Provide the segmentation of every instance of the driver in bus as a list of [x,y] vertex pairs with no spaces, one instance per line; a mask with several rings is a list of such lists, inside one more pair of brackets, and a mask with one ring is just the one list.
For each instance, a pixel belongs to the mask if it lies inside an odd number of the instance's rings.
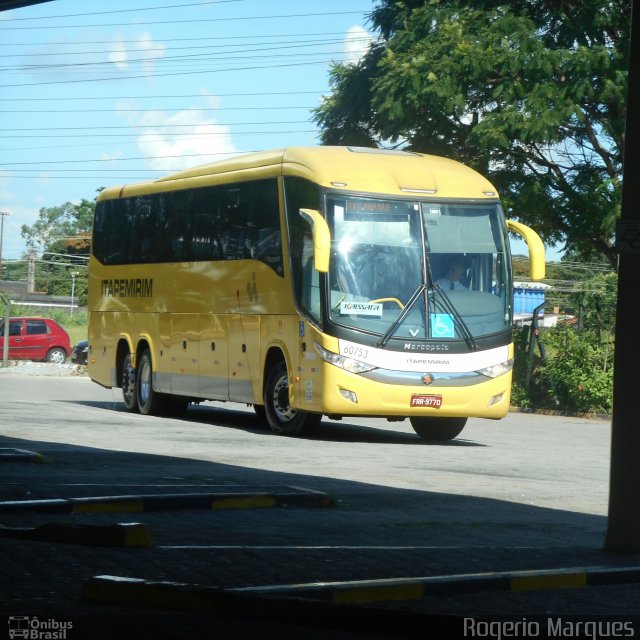
[[454,255],[449,261],[447,271],[445,275],[437,280],[436,283],[446,291],[456,291],[467,290],[467,288],[462,281],[466,274],[466,261],[463,255]]

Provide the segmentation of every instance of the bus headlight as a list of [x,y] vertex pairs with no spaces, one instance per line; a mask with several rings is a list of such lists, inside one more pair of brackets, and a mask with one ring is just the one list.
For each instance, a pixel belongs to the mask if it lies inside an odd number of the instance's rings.
[[509,372],[513,367],[513,359],[509,359],[509,360],[499,364],[494,365],[478,370],[477,369],[477,373],[491,378],[495,378],[505,374]]
[[321,357],[324,361],[343,369],[349,372],[358,374],[366,372],[376,368],[376,367],[360,361],[334,353],[323,348],[318,343],[314,342],[316,349]]

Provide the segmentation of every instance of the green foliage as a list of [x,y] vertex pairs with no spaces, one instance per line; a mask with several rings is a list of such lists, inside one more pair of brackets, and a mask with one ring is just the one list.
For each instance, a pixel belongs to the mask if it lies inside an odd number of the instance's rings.
[[73,204],[69,202],[59,206],[40,208],[38,220],[32,225],[22,225],[21,234],[26,241],[28,247],[43,251],[58,252],[63,249],[71,255],[79,253],[84,249],[85,254],[88,247],[88,241],[92,227],[93,220],[94,202],[83,199],[80,204]]
[[41,252],[41,258],[37,260],[35,274],[35,289],[51,295],[71,295],[73,286],[72,273],[76,273],[74,296],[82,307],[87,303],[87,268],[95,203],[84,199],[78,204],[66,203],[59,206],[40,208],[38,220],[32,225],[23,225],[21,233],[29,248]]
[[547,356],[544,362],[538,357],[534,358],[530,380],[527,387],[526,378],[528,367],[528,327],[515,332],[514,339],[516,345],[511,405],[528,408],[545,409],[581,413],[610,413],[612,408],[613,378],[613,341],[608,333],[605,340],[594,331],[584,330],[580,332],[566,324],[555,328],[544,329],[541,333]]
[[612,406],[613,372],[613,347],[608,342],[601,346],[592,332],[578,332],[566,327],[549,332],[546,336],[546,342],[551,350],[557,354],[540,369],[541,384],[546,387],[557,408],[568,411],[583,412],[610,413]]
[[372,14],[372,22],[382,37],[356,65],[334,65],[330,75],[332,93],[315,112],[323,144],[393,145],[456,158],[488,174],[500,191],[509,216],[531,225],[549,242],[564,241],[582,256],[603,255],[615,269],[616,257],[612,244],[614,224],[620,209],[630,14],[630,4],[625,0],[587,0],[577,3],[566,0],[518,0],[508,3],[491,0],[403,0],[380,0]]
[[81,310],[77,310],[72,314],[68,311],[56,309],[42,309],[34,310],[34,308],[29,306],[12,305],[11,310],[11,315],[15,317],[19,316],[36,317],[44,317],[53,319],[61,325],[66,328],[70,326],[86,326],[88,322],[88,312]]
[[513,338],[515,350],[514,359],[513,378],[511,394],[511,405],[524,408],[531,408],[533,405],[529,388],[527,388],[526,381],[528,366],[528,341],[530,327],[526,327],[514,328]]
[[[613,359],[617,288],[617,274],[610,272],[598,272],[599,264],[576,262],[571,255],[566,263],[551,263],[548,272],[555,289],[546,296],[546,311],[555,304],[574,316],[573,322],[566,321],[554,328],[540,328],[540,336],[546,356],[543,360],[539,347],[533,350],[533,362],[529,361],[530,327],[514,328],[515,351],[512,394],[512,404],[519,407],[557,410],[582,413],[610,413],[612,406],[613,382]],[[585,277],[584,273],[596,273],[590,277]]]

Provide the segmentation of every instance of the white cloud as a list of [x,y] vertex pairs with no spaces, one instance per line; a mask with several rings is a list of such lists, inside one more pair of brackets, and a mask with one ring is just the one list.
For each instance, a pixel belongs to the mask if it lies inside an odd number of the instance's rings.
[[367,51],[369,46],[373,40],[373,36],[363,27],[357,25],[349,28],[346,33],[344,41],[344,48],[345,62],[349,64],[356,64],[364,56]]
[[146,74],[153,74],[154,62],[164,56],[166,52],[166,45],[154,41],[149,33],[143,32],[137,36],[135,40],[125,40],[119,37],[111,43],[108,58],[109,62],[113,63],[118,69],[123,70],[140,66]]
[[[140,127],[136,143],[142,155],[146,158],[145,165],[152,169],[169,171],[184,169],[211,162],[221,157],[225,157],[238,152],[233,143],[231,129],[226,125],[219,124],[216,119],[204,110],[185,110],[169,113],[151,110],[143,112],[124,111],[125,104],[120,104],[120,113],[132,124]],[[215,96],[206,95],[207,102],[217,102]]]
[[111,45],[111,49],[108,55],[108,60],[112,63],[119,69],[126,69],[128,66],[128,54],[126,48],[122,42],[116,42]]
[[155,63],[165,55],[167,46],[153,40],[149,33],[143,31],[133,38],[120,35],[112,36],[110,43],[101,47],[95,45],[91,52],[87,52],[87,45],[77,46],[80,42],[103,41],[108,39],[103,33],[85,32],[72,38],[67,38],[46,44],[32,47],[26,50],[21,65],[22,71],[29,74],[33,80],[50,82],[69,80],[93,80],[110,77],[117,73],[122,73],[123,77],[136,73],[153,74]]

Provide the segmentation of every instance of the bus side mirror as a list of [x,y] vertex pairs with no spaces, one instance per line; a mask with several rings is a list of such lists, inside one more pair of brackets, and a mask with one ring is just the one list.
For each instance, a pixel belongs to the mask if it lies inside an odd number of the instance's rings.
[[331,240],[329,228],[326,221],[319,211],[308,209],[300,209],[300,213],[311,226],[313,235],[314,259],[314,268],[319,272],[327,273],[329,269],[330,249]]
[[529,227],[521,223],[511,220],[507,220],[507,228],[522,237],[526,243],[528,247],[530,262],[530,276],[532,280],[542,280],[545,276],[545,250],[543,242],[537,233]]

